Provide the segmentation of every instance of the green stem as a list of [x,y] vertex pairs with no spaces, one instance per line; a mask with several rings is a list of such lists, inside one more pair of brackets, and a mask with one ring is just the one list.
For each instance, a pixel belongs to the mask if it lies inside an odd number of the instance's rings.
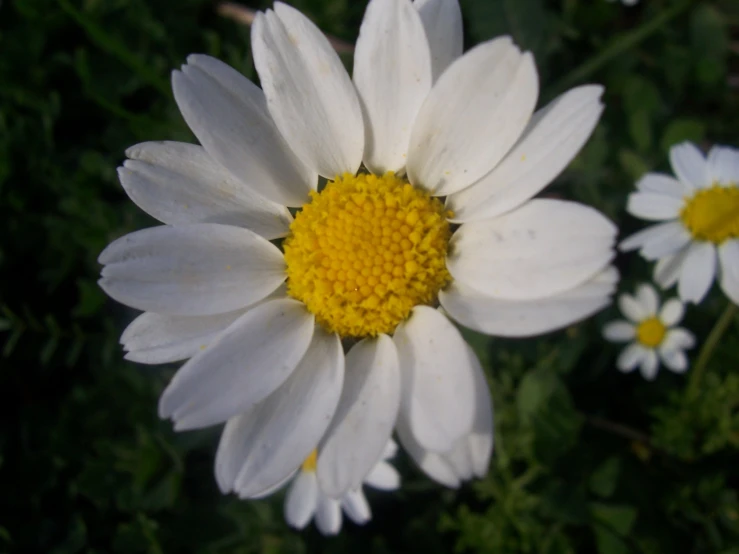
[[739,308],[730,300],[727,306],[704,342],[692,371],[687,390],[687,395],[692,398],[697,394],[702,377],[716,347],[719,343],[723,335],[735,317]]
[[696,0],[684,0],[663,11],[657,16],[635,29],[620,35],[615,38],[599,52],[569,73],[552,88],[557,94],[562,92],[574,84],[582,82],[596,72],[610,61],[641,42],[663,27],[667,23],[688,8]]

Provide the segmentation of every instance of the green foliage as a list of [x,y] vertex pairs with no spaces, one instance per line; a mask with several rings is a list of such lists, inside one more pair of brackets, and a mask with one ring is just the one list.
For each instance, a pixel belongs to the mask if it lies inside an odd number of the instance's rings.
[[[736,476],[739,422],[739,325],[733,320],[700,376],[661,373],[654,384],[614,370],[617,348],[602,341],[599,329],[613,311],[562,332],[526,341],[500,340],[465,331],[488,373],[495,404],[496,449],[488,476],[455,492],[431,484],[401,455],[404,488],[397,494],[370,493],[374,520],[362,529],[347,523],[341,537],[325,540],[314,530],[295,534],[282,521],[282,496],[247,503],[219,493],[212,474],[217,430],[177,434],[156,416],[157,397],[175,369],[140,366],[123,361],[117,337],[135,314],[108,300],[97,285],[97,255],[109,241],[133,230],[155,224],[123,195],[115,173],[128,146],[146,140],[194,140],[175,108],[168,76],[192,52],[209,52],[254,78],[246,28],[216,15],[213,3],[200,0],[110,0],[5,0],[0,6],[0,292],[0,388],[5,392],[0,429],[0,552],[79,553],[246,553],[363,552],[595,553],[739,553],[739,503]],[[624,213],[626,195],[645,170],[667,170],[667,149],[677,141],[739,144],[738,57],[739,7],[735,1],[644,0],[634,9],[603,0],[462,0],[468,47],[506,32],[537,55],[543,102],[577,83],[603,82],[607,109],[589,145],[544,194],[587,202],[610,216],[626,235],[642,226]],[[301,0],[294,2],[328,32],[349,42],[355,41],[365,3],[346,0]],[[702,306],[690,308],[685,321],[702,343],[722,311],[725,300],[717,289]],[[627,283],[649,278],[650,268],[635,255],[616,260]]]

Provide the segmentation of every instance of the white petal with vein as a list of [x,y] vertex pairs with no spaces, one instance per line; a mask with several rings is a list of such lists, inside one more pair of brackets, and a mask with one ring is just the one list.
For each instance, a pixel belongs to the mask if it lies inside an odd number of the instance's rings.
[[478,45],[449,66],[436,83],[421,108],[411,134],[407,171],[410,182],[440,196],[452,194],[474,183],[494,167],[519,138],[531,116],[538,96],[538,76],[531,53],[521,53],[508,36]]
[[332,422],[319,452],[317,467],[317,472],[321,488],[329,496],[338,497],[353,489],[359,489],[364,478],[381,458],[395,424],[400,403],[400,380],[398,356],[394,343],[387,335],[380,334],[376,339],[364,339],[353,346],[346,357],[346,376],[340,401]]
[[251,37],[254,61],[274,121],[297,155],[320,175],[329,179],[346,172],[355,173],[361,163],[364,147],[364,129],[360,104],[354,87],[336,52],[318,28],[302,14],[290,6],[277,2],[274,10],[258,14],[252,26]]
[[365,116],[365,136],[364,163],[371,172],[381,175],[388,171],[399,172],[406,164],[411,129],[417,113],[431,88],[431,62],[428,44],[421,18],[409,0],[372,0],[367,7],[356,46],[353,77]]
[[260,89],[231,67],[216,59],[205,55],[191,55],[181,71],[173,71],[172,82],[175,99],[185,120],[207,152],[236,178],[265,198],[289,206],[299,206],[307,201],[309,191],[317,185],[316,174],[297,158],[277,129],[268,111],[264,95]]
[[593,131],[603,110],[603,104],[599,101],[604,87],[597,85],[588,85],[570,90],[553,101],[534,115],[515,146],[493,170],[471,186],[448,197],[447,205],[454,213],[453,222],[467,222],[493,217],[515,208],[538,193],[558,176],[579,152]]
[[269,301],[248,311],[229,327],[209,348],[192,358],[177,372],[160,399],[159,412],[161,418],[173,418],[178,429],[198,428],[215,424],[250,409],[274,392],[292,374],[308,348],[313,334],[313,317],[300,302],[288,298]]
[[415,306],[409,319],[402,323],[396,328],[394,340],[399,356],[402,384],[401,409],[415,439],[423,448],[436,452],[448,451],[457,439],[469,432],[474,422],[474,401],[475,395],[474,366],[469,356],[466,343],[459,332],[449,320],[437,310],[426,306]]
[[619,276],[615,270],[611,268],[599,276],[569,291],[541,299],[533,300],[507,300],[492,298],[459,283],[453,283],[439,294],[440,303],[450,316],[464,326],[492,336],[517,337],[533,336],[562,328],[592,315],[609,304]]
[[104,266],[99,283],[109,296],[122,303],[141,310],[173,315],[211,315],[228,312],[245,307],[262,299],[278,288],[285,278],[284,258],[278,248],[257,234],[247,229],[219,224],[204,223],[200,224],[155,227],[134,232],[114,241],[103,250],[98,259]]
[[414,5],[421,17],[431,52],[432,74],[434,83],[448,66],[455,60],[463,54],[463,27],[461,11],[458,0],[415,0]]
[[446,266],[454,279],[490,297],[511,300],[522,300],[543,298],[569,290],[586,281],[602,270],[614,256],[612,245],[617,231],[616,227],[599,212],[594,209],[577,203],[550,199],[534,199],[515,210],[497,218],[463,224],[452,237]]
[[146,142],[131,147],[125,152],[129,158],[118,170],[120,182],[131,199],[142,209],[163,223],[172,224],[209,222],[245,227],[268,239],[286,236],[292,217],[285,206],[268,200],[234,177],[214,160],[201,146],[176,142]]

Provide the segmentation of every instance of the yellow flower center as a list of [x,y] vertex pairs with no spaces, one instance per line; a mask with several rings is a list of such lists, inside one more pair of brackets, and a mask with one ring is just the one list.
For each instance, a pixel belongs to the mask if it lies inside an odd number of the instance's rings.
[[288,294],[304,303],[323,327],[344,337],[363,337],[392,332],[417,304],[434,304],[440,289],[451,279],[444,262],[451,233],[443,203],[390,172],[382,176],[369,174],[345,175],[328,183],[320,193],[313,192],[311,201],[297,214],[283,245],[287,269]]
[[715,184],[710,188],[699,190],[692,198],[688,199],[680,214],[682,222],[696,240],[707,241],[718,244],[728,239],[739,238],[739,187],[736,183],[729,186],[722,186]]
[[301,471],[306,472],[315,472],[317,463],[317,451],[318,450],[314,449],[303,462],[301,467]]
[[636,334],[638,342],[647,347],[652,348],[659,346],[662,342],[665,336],[667,330],[664,324],[656,317],[652,317],[641,322],[637,327]]

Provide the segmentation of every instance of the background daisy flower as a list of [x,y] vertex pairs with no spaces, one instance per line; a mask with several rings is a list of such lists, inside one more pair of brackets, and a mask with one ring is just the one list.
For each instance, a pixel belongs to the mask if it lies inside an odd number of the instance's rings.
[[622,313],[628,319],[614,321],[603,327],[603,334],[606,339],[613,342],[630,342],[617,359],[617,368],[623,372],[629,372],[639,367],[643,377],[648,380],[653,380],[656,376],[661,361],[667,368],[677,373],[684,373],[689,366],[684,350],[695,347],[695,337],[686,329],[677,326],[684,314],[684,305],[678,298],[671,298],[660,308],[659,298],[655,288],[648,284],[643,284],[637,287],[635,296],[624,294],[619,296],[618,303]]
[[[357,42],[352,81],[323,33],[298,11],[282,3],[256,16],[251,34],[254,59],[263,90],[215,58],[194,54],[172,77],[175,100],[201,146],[165,142],[140,144],[130,149],[119,175],[124,188],[137,204],[167,225],[135,232],[113,242],[103,251],[101,287],[114,299],[145,312],[121,337],[129,357],[150,364],[189,358],[160,397],[159,416],[173,419],[179,431],[228,422],[222,437],[241,464],[230,489],[244,497],[259,497],[285,481],[321,441],[316,468],[321,490],[335,499],[359,487],[381,455],[398,420],[404,427],[401,443],[445,458],[476,441],[478,413],[491,415],[487,387],[479,387],[479,362],[452,321],[489,335],[523,337],[558,329],[595,313],[609,303],[617,278],[611,263],[616,227],[598,211],[571,201],[532,198],[562,171],[588,138],[602,113],[601,86],[590,85],[571,89],[534,114],[539,80],[532,56],[504,37],[480,44],[462,56],[461,16],[454,0],[374,0],[369,2]],[[484,474],[492,443],[488,437],[478,449],[475,475]],[[284,237],[281,250],[269,240]],[[319,190],[319,175],[328,182]],[[294,218],[287,208],[300,208]]]
[[[372,516],[369,504],[360,485],[358,489],[349,491],[340,498],[331,498],[323,492],[316,474],[317,452],[313,451],[304,462],[289,487],[285,498],[284,513],[285,519],[289,525],[297,529],[303,529],[314,519],[318,530],[325,535],[335,535],[342,529],[342,510],[356,525],[362,525],[370,521]],[[375,489],[388,491],[395,490],[400,487],[400,476],[388,460],[395,456],[397,445],[391,440],[386,446],[381,459],[364,479],[363,484]]]
[[671,147],[670,160],[675,177],[657,173],[648,173],[636,183],[637,191],[629,196],[627,210],[631,214],[642,219],[664,222],[645,229],[625,239],[620,245],[620,249],[626,251],[639,249],[640,254],[649,261],[657,261],[654,271],[654,280],[665,289],[678,282],[678,294],[684,302],[700,303],[708,292],[717,274],[721,288],[733,303],[739,303],[739,149],[714,145],[706,158],[694,144],[686,142]]

